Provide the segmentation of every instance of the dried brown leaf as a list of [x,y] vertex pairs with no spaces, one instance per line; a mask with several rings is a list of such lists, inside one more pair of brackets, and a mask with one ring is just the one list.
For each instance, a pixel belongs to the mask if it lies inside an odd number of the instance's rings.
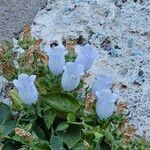
[[81,78],[82,81],[86,81],[84,80],[92,75],[89,73],[85,73]]
[[24,61],[29,64],[32,64],[34,60],[34,56],[35,52],[34,47],[30,47],[30,49],[26,50],[24,57]]
[[94,102],[94,97],[92,93],[88,93],[86,97],[85,108],[85,112],[90,113],[88,114],[92,113]]
[[2,62],[3,52],[3,48],[1,42],[0,45],[0,74],[4,73],[3,72],[3,68],[2,63],[1,60]]
[[127,103],[120,102],[117,107],[117,111],[120,113],[123,113],[124,110],[128,108]]
[[22,33],[22,38],[25,39],[23,38],[28,38],[30,36],[31,32],[31,27],[28,25],[27,24],[24,28],[24,29]]
[[44,64],[48,64],[48,60],[46,55],[44,53],[40,52],[40,59]]
[[8,62],[3,64],[2,63],[1,69],[2,67],[2,73],[6,75],[11,74],[15,73],[13,74],[15,74],[16,70],[14,66]]
[[0,44],[0,61],[2,59],[3,51],[3,47],[1,43]]
[[132,140],[134,138],[136,130],[134,127],[128,124],[124,133],[123,132],[124,137],[124,141],[127,142],[130,140]]
[[34,44],[34,48],[37,50],[41,49],[40,48],[40,44],[41,44],[43,40],[42,39],[38,39],[36,40],[35,40]]
[[84,139],[83,141],[84,145],[86,148],[86,149],[90,149],[91,147],[89,143],[87,142],[88,141]]
[[66,40],[66,47],[69,52],[74,53],[75,51],[75,49],[76,41],[72,40],[68,40],[67,42]]
[[34,138],[30,132],[26,131],[23,129],[16,127],[14,131],[15,131],[15,134],[25,139],[25,140],[30,141],[34,139]]
[[124,141],[126,143],[130,140],[132,140],[134,138],[136,130],[133,126],[129,124],[128,120],[127,119],[125,120],[120,124],[119,128],[122,133],[123,133]]

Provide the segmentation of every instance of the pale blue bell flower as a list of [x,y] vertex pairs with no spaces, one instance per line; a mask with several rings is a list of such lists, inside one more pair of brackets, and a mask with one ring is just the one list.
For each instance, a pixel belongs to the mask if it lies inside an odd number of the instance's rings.
[[64,68],[64,73],[63,73],[61,82],[62,86],[65,91],[71,91],[77,88],[80,82],[81,75],[85,74],[84,73],[84,69],[83,65],[74,63],[75,62],[68,62]]
[[95,95],[96,91],[99,91],[103,89],[110,89],[112,85],[112,78],[104,74],[100,74],[98,75],[97,75],[96,79],[93,84],[92,86],[92,90]]
[[61,74],[63,71],[64,65],[65,67],[65,56],[67,53],[67,52],[64,46],[62,45],[58,45],[58,46],[51,48],[50,46],[48,47],[47,45],[46,50],[46,51],[49,57],[48,65],[51,72],[55,75]]
[[96,112],[99,118],[102,119],[106,119],[110,117],[113,113],[115,109],[115,102],[117,98],[117,94],[112,93],[109,89],[104,89],[100,91],[97,91],[96,93],[96,97],[97,95],[98,99],[96,103]]
[[97,59],[99,57],[99,53],[97,49],[93,46],[89,44],[87,44],[83,47],[80,46],[80,51],[78,48],[78,55],[75,61],[75,62],[83,65],[84,67],[84,71],[88,71],[92,65],[95,59]]
[[18,76],[18,80],[14,79],[16,80],[13,80],[13,83],[18,90],[19,92],[19,94],[22,100],[25,104],[27,104],[31,105],[32,103],[36,103],[36,102],[38,99],[38,92],[35,85],[34,84],[35,78],[36,80],[36,75],[33,75],[29,76],[26,74],[21,74]]

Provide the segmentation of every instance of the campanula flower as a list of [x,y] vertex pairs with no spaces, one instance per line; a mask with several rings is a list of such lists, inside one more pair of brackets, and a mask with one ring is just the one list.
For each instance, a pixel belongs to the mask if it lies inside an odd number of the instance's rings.
[[22,100],[25,104],[27,104],[31,105],[32,103],[36,103],[36,102],[38,98],[38,92],[34,84],[35,78],[36,80],[36,75],[33,75],[29,76],[26,74],[21,74],[18,76],[18,80],[15,79],[13,82],[13,83],[18,90],[19,92],[19,94]]
[[84,71],[85,71],[89,70],[93,63],[95,59],[99,57],[99,53],[97,49],[93,46],[89,44],[87,44],[83,47],[80,47],[80,51],[78,48],[78,55],[75,61],[75,62],[83,65],[84,67]]
[[96,112],[100,119],[106,119],[110,117],[113,113],[115,108],[115,100],[117,99],[117,95],[113,93],[108,89],[104,89],[98,92],[97,90],[96,95],[98,98],[98,99],[96,103]]
[[61,82],[62,86],[65,91],[71,91],[78,87],[78,86],[80,82],[81,74],[82,76],[84,72],[84,68],[83,65],[74,63],[75,62],[68,62],[64,68],[64,73],[63,73]]
[[93,84],[92,89],[93,93],[96,93],[94,92],[99,91],[103,89],[110,89],[112,84],[112,78],[104,74],[99,74],[96,78],[96,79]]
[[65,56],[67,53],[67,52],[64,46],[62,45],[58,45],[58,46],[51,48],[50,46],[48,47],[47,45],[46,50],[46,51],[49,57],[48,65],[51,72],[56,75],[61,74],[63,71],[63,69],[65,65]]

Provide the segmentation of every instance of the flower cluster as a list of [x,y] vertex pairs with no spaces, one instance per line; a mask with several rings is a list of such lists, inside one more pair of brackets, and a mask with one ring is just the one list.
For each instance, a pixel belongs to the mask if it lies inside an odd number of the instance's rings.
[[51,48],[50,46],[46,46],[46,51],[49,57],[49,61],[48,65],[51,72],[56,75],[61,74],[63,71],[62,79],[61,84],[62,82],[62,86],[65,91],[71,91],[78,87],[79,83],[80,83],[80,79],[84,72],[89,70],[93,63],[96,58],[98,58],[99,54],[98,50],[93,46],[89,44],[86,44],[84,47],[80,46],[79,50],[78,55],[74,62],[69,62],[65,63],[65,56],[67,53],[65,48],[63,45],[59,45],[55,47]]
[[[63,45],[59,45],[51,48],[48,44],[45,49],[49,57],[48,66],[51,72],[55,75],[63,74],[62,75],[61,82],[62,88],[63,86],[64,91],[71,91],[77,88],[79,85],[81,78],[81,77],[85,72],[89,70],[95,60],[99,57],[99,53],[97,49],[93,46],[87,43],[84,47],[80,46],[77,53],[77,57],[74,62],[66,62],[65,60],[65,56],[67,53],[67,51]],[[100,119],[105,119],[111,116],[114,110],[114,103],[117,97],[116,94],[112,93],[110,89],[111,87],[112,79],[106,75],[102,74],[101,74],[96,77],[96,79],[93,84],[92,88],[93,94],[97,97],[96,108],[97,115],[98,115]],[[21,74],[20,76],[19,74],[18,80],[14,80],[13,82],[16,88],[17,88],[22,99],[25,104],[31,104],[36,102],[38,98],[38,93],[34,83],[36,76],[34,75],[29,76],[25,74]]]

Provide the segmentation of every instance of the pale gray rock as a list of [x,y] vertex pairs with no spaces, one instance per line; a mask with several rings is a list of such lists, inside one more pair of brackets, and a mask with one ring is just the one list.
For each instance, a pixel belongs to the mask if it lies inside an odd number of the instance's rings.
[[2,102],[8,105],[11,105],[11,101],[9,97],[8,98],[7,88],[9,88],[9,83],[4,77],[0,75],[0,102]]
[[42,9],[46,6],[47,0],[0,0],[0,42],[4,40],[8,40],[10,41],[12,37],[17,36],[18,32],[22,31],[22,30],[25,25],[32,24],[33,22],[33,20],[37,12]]

